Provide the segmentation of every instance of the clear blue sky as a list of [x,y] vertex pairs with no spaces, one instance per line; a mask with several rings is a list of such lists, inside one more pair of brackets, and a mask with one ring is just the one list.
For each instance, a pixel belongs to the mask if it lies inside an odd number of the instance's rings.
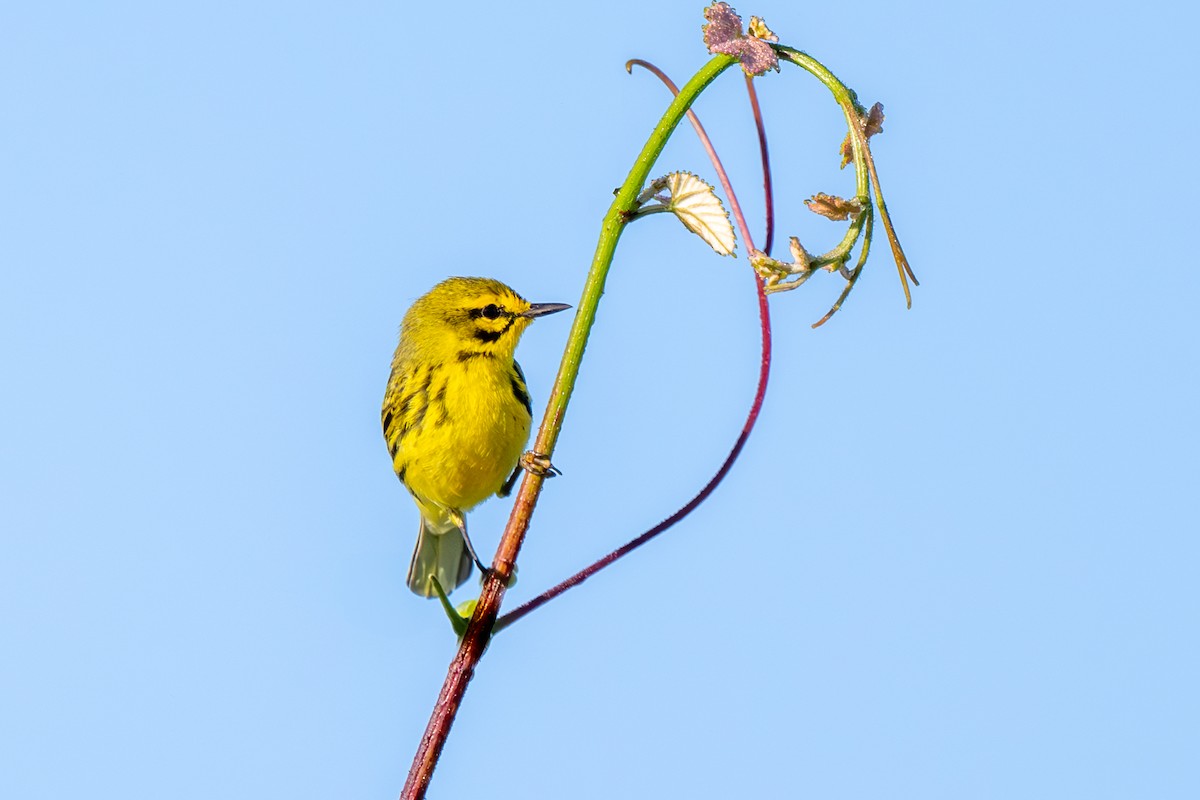
[[[699,38],[702,2],[601,4],[193,3],[9,3],[0,13],[0,334],[5,376],[0,453],[0,796],[8,798],[389,798],[397,795],[455,644],[441,613],[403,586],[418,518],[389,467],[377,416],[399,320],[410,302],[448,274],[498,276],[535,301],[577,302],[604,211],[668,98],[653,77],[623,71],[626,58],[650,58],[681,82],[708,59]],[[737,11],[763,15],[784,41],[818,56],[868,103],[886,104],[885,134],[873,140],[887,199],[921,285],[908,312],[882,238],[857,292],[828,326],[810,330],[841,287],[828,277],[774,300],[776,361],[763,418],[735,471],[711,501],[672,533],[500,636],[483,662],[449,742],[430,797],[1192,798],[1200,795],[1200,649],[1197,645],[1197,270],[1192,249],[1197,15],[1187,3],[827,4],[765,0]],[[555,460],[565,473],[544,492],[510,600],[521,601],[666,516],[708,479],[734,439],[752,395],[759,346],[747,259],[720,259],[668,216],[636,223],[623,239]],[[790,67],[759,82],[773,147],[781,229],[822,250],[842,231],[801,204],[814,192],[850,193],[852,175],[838,172],[839,111],[817,83]],[[741,77],[729,72],[698,106],[760,231],[757,160]],[[539,320],[519,350],[538,410],[545,401],[570,319]],[[681,129],[657,169],[712,173],[688,129]],[[476,543],[491,553],[508,508],[495,499],[472,515]]]

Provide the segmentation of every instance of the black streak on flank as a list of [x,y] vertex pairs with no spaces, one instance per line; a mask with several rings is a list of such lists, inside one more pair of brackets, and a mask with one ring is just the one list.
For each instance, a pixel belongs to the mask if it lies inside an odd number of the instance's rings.
[[416,391],[408,395],[403,394],[403,387],[400,388],[400,401],[398,411],[399,416],[402,418],[406,417],[413,401],[416,395]]
[[421,387],[406,399],[406,406],[408,401],[416,399],[421,395],[425,395],[425,402],[419,404],[411,418],[407,423],[405,433],[409,429],[415,429],[421,427],[428,407],[428,394],[432,381],[434,372],[441,368],[441,364],[437,364],[426,373],[423,381]]
[[[424,380],[419,387],[407,394],[403,394],[404,384],[401,384],[400,389],[401,398],[398,411],[398,415],[405,420],[404,429],[407,430],[412,423],[407,420],[408,414],[414,402],[416,402],[419,395],[427,393],[432,379],[432,369],[424,375]],[[421,374],[419,372],[414,375],[414,380]]]
[[530,398],[525,388],[516,376],[510,376],[511,387],[515,398],[520,402],[532,417],[532,411]]
[[418,407],[405,429],[406,434],[409,429],[419,428],[422,426],[426,412],[428,407],[428,403],[424,403]]
[[384,413],[382,428],[386,436],[391,426],[393,419],[392,412],[389,410]]
[[449,420],[448,410],[445,401],[448,383],[444,383],[436,394],[433,401],[438,406],[439,412],[439,417],[435,424],[437,427],[446,424]]
[[456,358],[459,363],[463,363],[475,358],[494,358],[495,354],[484,351],[474,351],[462,350],[464,351],[459,351]]

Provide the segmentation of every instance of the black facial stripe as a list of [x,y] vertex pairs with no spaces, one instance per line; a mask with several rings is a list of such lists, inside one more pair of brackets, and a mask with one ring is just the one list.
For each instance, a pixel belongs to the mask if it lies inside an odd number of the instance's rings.
[[507,323],[504,328],[498,331],[479,329],[473,333],[474,338],[487,343],[493,343],[497,341],[507,333],[516,320],[516,315],[509,314]]
[[504,332],[503,330],[499,331],[476,330],[472,336],[478,340],[488,343],[494,343],[500,339]]

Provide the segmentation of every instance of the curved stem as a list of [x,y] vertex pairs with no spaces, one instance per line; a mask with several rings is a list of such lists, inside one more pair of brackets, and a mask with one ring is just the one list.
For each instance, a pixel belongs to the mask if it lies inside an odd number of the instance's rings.
[[[617,243],[642,188],[665,143],[701,91],[737,59],[719,54],[700,69],[673,100],[647,141],[604,218],[600,236],[561,363],[534,446],[536,452],[550,457],[557,441]],[[540,476],[526,472],[474,612],[460,643],[418,748],[401,796],[402,800],[417,800],[424,797],[466,689],[491,635],[504,594],[544,479]]]
[[820,327],[832,317],[839,309],[856,284],[861,274],[869,253],[873,223],[873,215],[869,206],[864,213],[866,220],[864,232],[864,239],[857,264],[841,294],[825,315],[819,320],[810,326],[814,329]]
[[[735,192],[721,161],[707,133],[695,112],[689,109],[686,116],[697,134],[718,175],[718,179],[729,201],[731,213],[739,227],[743,240],[748,251],[752,252],[754,248],[753,241]],[[663,82],[674,95],[678,96],[680,91],[674,82],[661,70],[653,64],[641,59],[632,59],[626,63],[626,69],[631,72],[634,65],[640,66],[651,72]]]
[[765,206],[764,212],[766,233],[762,252],[769,255],[773,248],[774,230],[774,203],[772,177],[764,123],[758,98],[754,85],[753,76],[745,75],[745,79],[749,102],[750,102],[759,142],[760,150]]
[[[911,308],[911,294],[908,282],[910,278],[915,285],[919,285],[900,244],[884,202],[873,158],[862,125],[862,110],[853,91],[848,88],[821,63],[801,51],[780,44],[771,44],[777,54],[807,71],[829,88],[846,115],[856,171],[857,195],[861,198],[872,197],[867,190],[868,182],[874,190],[874,199],[891,246],[906,300],[906,307]],[[837,309],[845,298],[847,291],[840,298],[828,314],[813,327],[823,324]]]
[[572,576],[506,614],[497,621],[496,630],[509,626],[556,597],[577,585],[670,528],[689,514],[709,497],[721,482],[738,458],[756,423],[764,401],[770,371],[771,353],[771,328],[769,307],[766,294],[762,288],[762,279],[755,274],[762,338],[760,368],[756,393],[744,425],[730,452],[715,474],[697,494],[686,504],[660,523]]
[[[762,343],[759,377],[755,397],[738,438],[716,473],[690,501],[657,525],[566,579],[499,618],[494,629],[498,631],[516,622],[533,611],[594,575],[681,521],[710,496],[732,467],[756,424],[764,399],[770,372],[771,350],[771,328],[769,308],[762,278],[756,274],[755,283],[758,297]],[[765,129],[752,80],[747,76],[747,87],[756,125],[763,167],[766,216],[766,244],[769,253],[774,236],[773,196],[771,186]],[[755,250],[738,201],[722,163],[696,114],[689,110],[688,116],[713,164],[750,252]],[[675,94],[679,90],[666,74],[649,62],[635,58],[626,64],[627,69],[636,64],[652,72]]]
[[771,45],[780,56],[807,71],[828,87],[844,113],[850,134],[856,172],[856,196],[862,198],[870,198],[869,181],[863,152],[867,150],[867,144],[862,132],[861,114],[855,93],[846,86],[821,63],[801,51],[779,44]]

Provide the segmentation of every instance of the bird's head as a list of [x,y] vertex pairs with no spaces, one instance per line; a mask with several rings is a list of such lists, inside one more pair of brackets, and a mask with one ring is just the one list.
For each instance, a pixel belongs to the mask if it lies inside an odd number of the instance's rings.
[[405,317],[402,326],[402,339],[415,348],[427,352],[435,352],[446,358],[470,358],[476,354],[511,358],[522,333],[535,318],[569,308],[565,303],[530,303],[501,281],[485,278],[455,277],[443,281],[414,303]]

